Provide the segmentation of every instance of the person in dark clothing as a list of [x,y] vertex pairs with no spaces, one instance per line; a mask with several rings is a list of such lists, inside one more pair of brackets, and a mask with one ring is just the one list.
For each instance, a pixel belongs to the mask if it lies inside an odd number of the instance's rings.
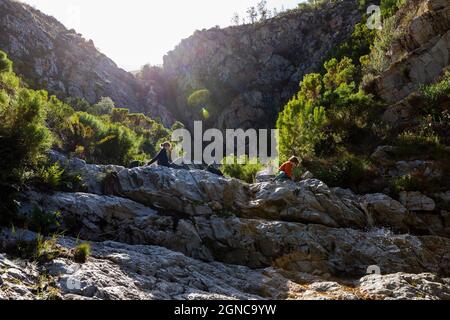
[[165,142],[161,144],[161,149],[159,153],[147,164],[150,165],[156,162],[159,166],[172,167],[171,162],[172,162],[171,157],[171,146],[170,142]]

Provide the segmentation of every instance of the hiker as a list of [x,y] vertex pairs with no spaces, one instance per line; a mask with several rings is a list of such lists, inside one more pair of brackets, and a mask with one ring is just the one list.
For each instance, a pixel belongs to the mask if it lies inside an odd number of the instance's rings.
[[152,159],[148,164],[149,166],[156,162],[159,166],[172,167],[171,164],[171,150],[172,146],[170,142],[165,142],[160,145],[161,149],[154,159]]
[[280,181],[284,180],[289,179],[293,180],[293,169],[299,166],[300,162],[299,158],[292,156],[288,161],[284,163],[280,166],[278,175],[276,176],[275,181],[280,180]]

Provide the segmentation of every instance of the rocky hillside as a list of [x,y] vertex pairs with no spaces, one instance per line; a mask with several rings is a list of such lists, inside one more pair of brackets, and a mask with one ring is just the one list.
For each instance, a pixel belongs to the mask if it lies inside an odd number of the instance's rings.
[[[445,0],[410,0],[393,18],[392,39],[384,53],[385,65],[372,78],[370,89],[387,103],[379,114],[390,124],[388,133],[396,138],[406,129],[410,134],[421,134],[423,126],[437,130],[430,141],[440,146],[427,149],[428,135],[398,143],[378,145],[370,151],[370,160],[382,178],[396,183],[392,190],[388,186],[372,191],[355,192],[341,187],[332,187],[308,173],[299,181],[271,181],[260,175],[253,185],[200,170],[177,170],[156,166],[126,167],[94,164],[53,151],[47,152],[49,162],[64,170],[64,185],[51,192],[37,184],[24,185],[14,202],[19,205],[16,220],[30,230],[0,227],[0,299],[370,299],[450,299],[450,192],[448,184],[448,129],[449,85],[449,3]],[[351,0],[326,6],[324,10],[295,12],[306,20],[287,15],[257,25],[199,32],[166,57],[165,70],[151,70],[150,81],[160,77],[171,87],[174,79],[179,89],[177,99],[180,104],[191,89],[206,87],[212,91],[222,86],[223,100],[230,104],[216,120],[227,126],[267,126],[275,99],[289,98],[289,82],[298,75],[317,67],[320,59],[338,38],[350,32],[359,15]],[[328,11],[340,14],[335,26],[310,27]],[[288,53],[292,46],[310,58],[308,65],[294,59]],[[273,35],[273,42],[265,47],[245,30],[251,29],[260,37]],[[270,67],[281,65],[289,59],[290,75],[275,73]],[[86,261],[79,261],[79,242],[90,243],[91,253],[85,252]],[[328,41],[317,42],[316,55],[309,49],[316,31]],[[431,86],[431,100],[426,99],[422,86],[437,83],[437,89]],[[245,59],[254,63],[226,63],[231,59],[240,59],[244,53]],[[375,185],[377,180],[364,175],[364,184]],[[285,49],[278,40],[294,39]],[[231,83],[241,83],[240,90],[230,89]],[[276,32],[282,25],[293,32]],[[240,44],[229,39],[239,39],[250,45]],[[267,79],[268,84],[260,84],[257,79]],[[204,72],[211,78],[205,83]],[[37,231],[50,236],[44,239]],[[301,38],[310,43],[293,41]]]
[[247,25],[198,31],[191,37],[182,41],[176,48],[164,57],[164,70],[171,81],[175,82],[177,90],[177,114],[183,121],[197,117],[187,105],[187,97],[195,90],[206,88],[212,93],[214,106],[211,115],[215,126],[221,128],[261,128],[273,126],[279,111],[298,89],[299,82],[305,74],[319,69],[327,53],[350,35],[356,23],[360,21],[361,15],[358,9],[358,1],[347,0],[340,2],[327,4],[317,9],[308,9],[293,11],[272,19],[252,25]]
[[450,65],[450,6],[448,1],[444,0],[425,1],[419,0],[410,0],[397,14],[394,23],[394,38],[388,51],[386,68],[375,80],[375,90],[379,96],[390,104],[383,117],[388,122],[392,124],[401,124],[413,120],[420,112],[418,100],[414,101],[421,86],[436,82],[443,75]]
[[195,90],[207,88],[212,93],[214,106],[210,111],[210,125],[226,128],[272,127],[280,109],[295,92],[303,75],[320,67],[327,53],[350,35],[355,24],[361,17],[356,0],[350,0],[329,4],[317,9],[295,10],[257,24],[199,31],[189,38],[184,40],[172,51],[165,56],[163,69],[157,79],[140,79],[117,67],[114,62],[96,49],[92,40],[88,41],[73,30],[68,30],[54,18],[17,1],[0,0],[0,47],[14,62],[16,71],[35,89],[44,88],[60,98],[71,97],[83,98],[94,104],[103,96],[110,96],[117,106],[127,108],[135,112],[142,112],[155,118],[159,117],[168,126],[174,123],[175,117],[188,125],[199,116],[187,104],[187,97]]
[[173,123],[173,117],[161,104],[152,104],[142,85],[133,75],[119,68],[113,61],[97,50],[92,40],[88,41],[73,30],[68,30],[54,18],[18,1],[6,0],[0,0],[0,49],[6,52],[15,65],[15,71],[35,89],[45,89],[62,99],[68,97],[83,98],[92,104],[98,102],[101,97],[111,97],[118,107],[128,108],[132,111],[145,113],[153,117],[160,117],[167,126]]
[[[408,194],[402,204],[383,194],[357,195],[348,190],[328,187],[317,179],[281,183],[263,182],[249,185],[237,180],[220,177],[204,171],[145,167],[130,169],[114,166],[89,165],[78,159],[69,160],[54,152],[51,157],[67,170],[82,175],[86,193],[62,193],[44,194],[30,191],[22,196],[21,214],[28,217],[37,209],[43,212],[61,212],[61,226],[68,236],[57,240],[58,254],[49,262],[32,265],[0,255],[3,285],[0,295],[5,298],[36,298],[31,291],[41,273],[49,274],[48,284],[53,293],[65,299],[96,298],[104,299],[135,298],[255,299],[333,299],[450,298],[448,277],[450,268],[450,223],[444,215],[439,222],[426,219],[426,212],[438,214],[420,194]],[[70,235],[91,242],[93,253],[87,264],[74,264],[70,253],[76,242]],[[0,241],[3,248],[17,247],[17,241],[32,241],[37,235],[23,231],[12,233],[4,228]],[[379,268],[382,274],[366,275],[371,268]]]

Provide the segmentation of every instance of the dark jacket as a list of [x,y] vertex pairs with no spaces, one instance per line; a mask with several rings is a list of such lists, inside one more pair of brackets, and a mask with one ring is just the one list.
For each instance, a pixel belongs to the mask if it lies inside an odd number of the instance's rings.
[[161,149],[157,156],[148,163],[148,165],[150,165],[157,161],[157,164],[160,166],[164,166],[169,167],[171,161],[170,156],[166,150],[167,149]]

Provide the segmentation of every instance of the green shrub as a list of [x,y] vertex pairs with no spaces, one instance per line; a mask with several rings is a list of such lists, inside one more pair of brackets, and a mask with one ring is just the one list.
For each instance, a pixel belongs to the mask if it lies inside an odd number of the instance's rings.
[[399,193],[403,191],[420,191],[426,194],[432,194],[443,191],[446,191],[448,186],[448,182],[438,178],[432,178],[428,177],[422,172],[413,172],[413,173],[395,178],[390,180],[390,184],[391,196],[398,197]]
[[58,190],[61,185],[62,177],[65,169],[61,169],[58,163],[54,163],[41,166],[37,171],[35,175],[35,179],[38,184],[44,185],[46,189],[53,190]]
[[326,74],[309,74],[304,77],[298,93],[285,107],[279,115],[277,122],[277,127],[280,131],[279,150],[282,160],[293,154],[297,154],[303,157],[308,156],[332,156],[338,152],[353,148],[356,145],[361,145],[368,149],[372,146],[367,142],[376,143],[376,132],[374,131],[378,113],[381,111],[380,105],[374,101],[372,96],[364,93],[354,82],[358,80],[357,69],[349,58],[345,57],[339,61],[334,58],[324,63]]
[[90,105],[86,100],[82,98],[69,97],[64,100],[65,104],[66,104],[72,107],[75,111],[79,111],[86,112],[90,106]]
[[431,104],[432,106],[436,106],[436,103],[440,101],[440,100],[444,98],[446,99],[450,99],[450,76],[445,76],[442,80],[434,84],[426,85],[428,86],[423,86],[420,91],[422,95],[425,99],[427,103]]
[[40,209],[39,207],[35,206],[33,210],[27,219],[26,224],[30,230],[46,235],[57,231],[60,226],[61,213],[57,211],[55,212],[47,212]]
[[393,16],[406,2],[406,0],[381,0],[380,5],[382,18],[385,19]]
[[392,18],[385,19],[383,23],[383,28],[377,32],[371,51],[367,60],[367,62],[364,66],[364,72],[367,74],[380,74],[386,70],[390,64],[390,59],[387,54],[390,48],[392,42],[397,35],[395,28],[395,21],[394,17],[390,17]]
[[[36,238],[32,240],[25,240],[19,237],[16,240],[9,243],[2,249],[8,254],[14,257],[35,261],[39,263],[45,263],[51,261],[60,256],[63,255],[63,251],[57,244],[58,239],[58,235],[54,235],[50,238],[46,238],[39,234],[37,234]],[[14,228],[12,233],[15,233]]]
[[12,72],[12,63],[7,57],[6,53],[5,53],[2,51],[0,51],[0,73],[7,73]]
[[115,105],[113,101],[110,97],[102,97],[98,103],[86,109],[87,112],[93,115],[100,115],[111,114],[113,109],[115,108]]
[[57,244],[58,236],[54,234],[51,238],[45,239],[42,235],[38,234],[37,238],[34,243],[34,248],[31,246],[34,250],[32,254],[32,259],[38,262],[43,263],[49,262],[59,257],[62,253],[62,251]]
[[338,157],[325,160],[315,159],[310,159],[309,161],[305,161],[305,165],[314,175],[318,179],[324,182],[331,187],[345,187],[357,190],[360,184],[374,176],[374,171],[369,162],[353,155],[346,154]]
[[69,126],[64,133],[66,143],[65,148],[68,152],[83,151],[82,157],[91,162],[103,164],[113,164],[126,165],[131,161],[139,158],[141,153],[140,149],[142,138],[130,129],[121,124],[109,122],[84,112],[77,112],[71,117]]
[[73,252],[73,258],[75,262],[80,263],[86,263],[91,253],[91,248],[90,244],[86,243],[82,243],[75,248]]
[[50,191],[78,192],[85,189],[83,183],[82,178],[79,174],[70,173],[61,168],[58,163],[46,163],[38,167],[32,181],[35,187],[47,192]]
[[10,98],[7,104],[0,104],[0,181],[21,182],[24,174],[27,170],[34,170],[37,164],[44,156],[44,152],[50,147],[51,141],[51,133],[45,125],[45,104],[46,98],[45,94],[26,89],[18,89],[16,95]]
[[[265,167],[258,161],[254,162],[254,160],[252,161],[246,156],[239,159],[234,156],[230,156],[224,158],[222,162],[222,171],[226,176],[231,177],[242,180],[248,183],[252,183],[255,182],[256,174]],[[243,163],[245,164],[238,164]]]
[[407,131],[402,133],[395,139],[394,144],[396,147],[395,156],[399,159],[415,158],[418,156],[425,158],[436,160],[445,159],[450,157],[450,152],[447,147],[446,147],[440,143],[440,137],[432,133],[431,134],[427,134],[419,130],[417,131]]
[[127,119],[129,115],[129,110],[124,108],[115,108],[113,109],[112,110],[111,117],[111,121],[113,122],[117,122],[124,123]]

